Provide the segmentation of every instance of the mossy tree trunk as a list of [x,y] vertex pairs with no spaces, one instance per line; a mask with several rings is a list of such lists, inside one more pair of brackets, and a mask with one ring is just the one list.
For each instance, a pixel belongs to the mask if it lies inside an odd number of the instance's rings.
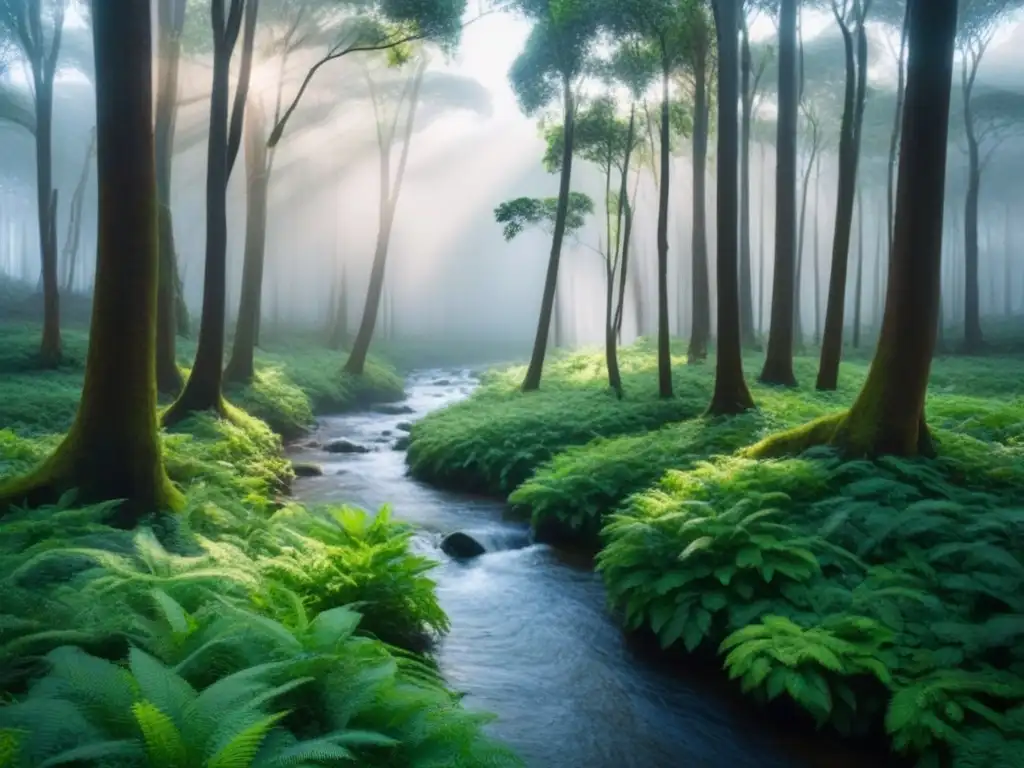
[[254,359],[260,295],[263,278],[267,215],[269,171],[267,156],[266,134],[262,104],[250,95],[244,127],[247,191],[246,232],[242,278],[238,312],[230,359],[224,373],[227,382],[249,383],[254,375]]
[[692,270],[692,309],[691,332],[687,354],[688,364],[706,360],[710,333],[710,305],[707,242],[706,187],[707,161],[707,151],[710,116],[710,106],[707,93],[708,77],[708,42],[699,38],[695,41],[694,60],[694,123],[692,137],[693,167],[691,264]]
[[157,261],[156,199],[152,118],[150,3],[111,3],[106,0],[92,0],[92,23],[95,55],[99,193],[99,234],[93,312],[82,397],[72,428],[55,452],[37,471],[0,489],[0,510],[21,503],[36,505],[53,502],[64,492],[77,488],[81,503],[124,498],[117,515],[120,525],[133,525],[144,513],[176,507],[181,499],[164,473],[157,424],[155,370]]
[[552,323],[558,280],[559,265],[566,226],[569,200],[574,142],[575,112],[575,101],[572,84],[568,77],[564,77],[562,85],[563,93],[563,152],[560,175],[559,195],[553,231],[552,243],[545,280],[539,319],[530,361],[520,389],[524,392],[539,390],[549,333]]
[[708,412],[717,415],[741,413],[755,406],[745,382],[742,363],[740,289],[738,272],[739,228],[739,154],[740,150],[739,111],[739,58],[737,32],[743,0],[725,0],[714,4],[719,57],[718,100],[718,149],[719,179],[717,190],[717,347],[715,388]]
[[937,330],[937,320],[941,291],[942,220],[954,47],[957,24],[957,0],[909,0],[909,55],[892,260],[881,335],[867,380],[844,421],[840,425],[833,440],[852,454],[874,455],[883,454],[914,455],[932,450],[924,418],[924,404]]
[[160,392],[177,395],[182,388],[183,378],[177,364],[176,344],[179,316],[178,307],[180,288],[171,206],[171,180],[174,137],[178,107],[178,86],[182,31],[184,26],[186,0],[158,0],[157,39],[158,43],[156,108],[155,113],[155,151],[158,206],[159,250],[159,266],[156,363],[157,367],[157,385]]
[[[211,0],[211,16],[214,44],[209,136],[207,157],[206,212],[207,217],[203,299],[200,329],[196,356],[191,373],[179,397],[163,415],[164,425],[172,425],[198,412],[211,410],[223,416],[227,413],[222,393],[227,281],[227,236],[226,205],[227,183],[241,143],[243,115],[247,99],[259,0],[230,0],[230,12],[225,14],[225,0]],[[245,16],[245,27],[238,81],[229,120],[230,61]]]
[[761,382],[796,387],[796,379],[793,370],[793,308],[795,297],[795,271],[797,238],[796,195],[797,160],[798,74],[797,47],[797,0],[781,0],[779,15],[779,73],[778,94],[775,253],[770,330],[765,362],[760,377]]
[[857,177],[866,94],[868,53],[865,19],[872,0],[854,0],[855,29],[850,29],[845,20],[837,15],[844,42],[846,73],[844,105],[838,153],[839,161],[836,214],[826,314],[816,386],[818,390],[834,391],[838,385],[839,367],[842,355],[848,266]]
[[366,299],[360,324],[344,369],[347,373],[359,375],[363,373],[379,312],[385,279],[385,272],[391,234],[398,201],[403,183],[414,127],[420,92],[427,63],[426,59],[422,57],[409,84],[408,97],[409,105],[403,146],[393,185],[391,179],[391,150],[402,105],[406,100],[406,93],[400,98],[394,121],[389,129],[382,125],[378,115],[377,127],[380,152],[380,175],[379,228]]

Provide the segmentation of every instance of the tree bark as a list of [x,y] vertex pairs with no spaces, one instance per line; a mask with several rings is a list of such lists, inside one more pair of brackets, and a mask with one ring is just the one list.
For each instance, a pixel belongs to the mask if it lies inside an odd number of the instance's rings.
[[758,311],[757,329],[759,337],[763,338],[764,334],[765,300],[765,274],[767,267],[765,253],[765,208],[767,195],[765,182],[768,176],[766,164],[766,154],[765,145],[761,144],[761,181],[759,195],[759,238]]
[[779,64],[777,146],[775,257],[770,331],[765,363],[759,379],[764,383],[796,387],[796,379],[793,370],[793,308],[795,288],[796,237],[797,121],[798,102],[797,85],[797,0],[781,0],[779,16]]
[[717,346],[715,388],[707,413],[714,415],[737,414],[753,408],[754,404],[744,378],[742,360],[740,291],[738,269],[739,166],[740,140],[738,105],[739,99],[739,58],[737,32],[742,0],[724,0],[714,5],[719,56],[718,101],[718,147],[719,179],[717,187]]
[[246,235],[242,279],[238,312],[230,359],[224,374],[228,382],[249,383],[254,375],[254,359],[260,295],[263,279],[269,179],[268,172],[266,134],[262,105],[258,99],[250,98],[244,128],[245,159],[247,175]]
[[155,128],[155,149],[158,204],[159,266],[156,363],[157,367],[157,385],[160,392],[176,395],[182,390],[183,378],[177,364],[176,339],[180,320],[188,324],[188,317],[179,318],[179,304],[181,288],[178,270],[171,204],[171,181],[173,150],[178,104],[178,81],[181,50],[181,36],[184,24],[186,0],[158,0],[158,29],[157,86]]
[[563,91],[563,153],[560,177],[559,195],[552,240],[537,330],[528,369],[520,390],[524,392],[535,391],[540,385],[549,332],[551,326],[558,280],[559,264],[566,226],[569,199],[574,141],[575,107],[572,85],[568,78],[564,78],[562,85]]
[[844,23],[840,24],[844,42],[847,75],[839,150],[839,170],[837,186],[837,203],[831,268],[824,330],[816,389],[830,391],[837,389],[840,360],[842,356],[845,304],[850,242],[867,80],[867,41],[864,23],[865,12],[857,3],[858,16],[856,29],[851,31]]
[[[818,127],[816,122],[813,127],[813,133],[811,151],[802,179],[800,211],[797,232],[796,265],[794,277],[793,328],[794,338],[796,346],[802,348],[804,340],[802,312],[802,277],[804,269],[804,260],[807,204],[809,195],[811,176],[814,170],[819,150],[819,142]],[[817,221],[818,212],[816,204],[815,215],[815,221]]]
[[81,504],[123,498],[115,514],[117,524],[132,526],[146,513],[178,506],[181,500],[164,472],[156,417],[155,346],[157,259],[155,174],[153,158],[150,3],[113,4],[104,0],[93,0],[91,17],[94,42],[99,184],[99,232],[93,313],[82,395],[75,421],[58,449],[31,475],[13,481],[0,490],[0,511],[25,502],[31,506],[55,502],[64,492],[76,488]]
[[957,0],[909,0],[909,56],[892,264],[881,336],[866,382],[834,439],[853,454],[875,455],[882,454],[913,455],[932,449],[924,419],[925,397],[936,338],[940,288],[942,223],[954,41],[957,27]]
[[752,86],[752,62],[748,27],[745,17],[741,19],[741,83],[742,115],[740,144],[739,260],[740,321],[743,345],[749,346],[756,345],[756,337],[753,313],[750,223],[750,146],[754,93]]
[[[250,30],[255,28],[256,0],[231,0],[230,14],[225,18],[225,0],[212,0],[211,11],[214,43],[210,122],[207,159],[206,208],[207,220],[203,299],[198,346],[192,371],[179,397],[162,416],[164,424],[170,426],[197,412],[213,411],[220,415],[227,414],[222,392],[227,290],[227,238],[226,203],[227,185],[233,161],[229,118],[232,129],[241,119],[229,114],[230,62],[240,28],[243,6],[246,17],[246,28],[238,86],[239,91],[249,84],[244,62],[251,62],[252,36]],[[235,108],[239,100],[236,92]]]
[[426,60],[422,58],[413,77],[403,146],[393,186],[390,181],[390,163],[391,141],[381,143],[381,194],[380,221],[377,240],[367,293],[360,325],[344,369],[348,373],[358,375],[363,373],[380,307],[382,292],[384,286],[386,263],[395,214],[404,178],[413,133],[421,86],[426,66]]
[[688,364],[706,360],[710,331],[710,295],[707,245],[706,182],[707,151],[709,127],[709,100],[707,96],[708,64],[708,51],[704,41],[697,41],[694,64],[695,95],[694,100],[694,123],[692,139],[693,161],[693,187],[692,200],[693,212],[691,257],[692,263],[692,309],[691,334],[687,354]]

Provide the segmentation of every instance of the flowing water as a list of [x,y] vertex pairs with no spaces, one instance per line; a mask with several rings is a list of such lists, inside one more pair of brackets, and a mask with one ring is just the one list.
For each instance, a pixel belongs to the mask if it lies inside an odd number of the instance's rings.
[[[759,718],[756,709],[719,690],[675,674],[631,651],[606,609],[601,579],[588,568],[574,565],[545,545],[531,544],[526,525],[502,520],[502,503],[429,488],[405,475],[405,452],[392,448],[406,423],[466,396],[475,384],[468,371],[413,374],[407,384],[406,413],[365,412],[322,418],[313,440],[293,447],[292,459],[321,465],[324,475],[296,481],[297,498],[310,502],[347,502],[371,509],[390,503],[396,517],[419,527],[416,545],[442,563],[435,573],[440,601],[451,620],[451,629],[438,648],[441,666],[452,687],[466,693],[465,705],[498,714],[493,733],[512,745],[532,768],[781,768],[785,766],[844,767],[886,764],[885,758],[857,758],[847,748],[787,743]],[[464,564],[447,558],[438,547],[443,534],[458,530],[472,535],[489,550],[482,556]],[[341,437],[374,450],[361,454],[331,454],[317,446]]]

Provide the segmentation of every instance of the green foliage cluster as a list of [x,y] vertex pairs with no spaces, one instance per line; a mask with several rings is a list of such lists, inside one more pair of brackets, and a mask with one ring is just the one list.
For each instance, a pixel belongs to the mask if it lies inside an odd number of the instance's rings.
[[537,467],[568,447],[586,443],[598,437],[638,433],[700,414],[706,406],[708,390],[703,380],[698,383],[686,374],[681,349],[676,350],[676,398],[662,401],[651,384],[657,369],[652,345],[643,341],[621,351],[620,364],[626,398],[620,403],[607,387],[603,352],[591,351],[551,358],[546,362],[544,385],[538,392],[522,393],[519,388],[525,370],[520,365],[487,373],[478,389],[466,400],[431,414],[412,426],[408,456],[410,470],[415,477],[446,487],[506,496],[533,474]]
[[896,749],[935,760],[949,753],[955,765],[978,765],[968,757],[990,741],[1019,755],[1024,746],[1017,724],[1024,701],[1024,659],[1020,643],[1024,562],[1019,558],[1023,513],[1014,491],[1024,479],[1021,449],[983,443],[969,436],[937,430],[943,460],[843,461],[827,449],[814,449],[795,459],[756,461],[733,456],[699,463],[690,471],[670,471],[658,487],[632,497],[603,529],[608,544],[598,557],[612,603],[622,611],[628,626],[651,628],[666,648],[681,640],[688,650],[718,645],[730,675],[767,700],[785,694],[816,719],[847,733],[863,732],[883,721]]
[[[81,507],[70,493],[55,506],[8,512],[0,526],[0,767],[63,765],[183,767],[364,765],[381,767],[514,766],[518,759],[482,733],[487,717],[466,712],[422,652],[448,625],[429,574],[435,563],[410,551],[411,528],[392,520],[386,508],[375,514],[347,507],[302,508],[281,498],[292,476],[278,435],[263,421],[235,408],[229,420],[197,415],[162,437],[168,475],[186,491],[186,507],[176,515],[153,514],[132,531],[108,525],[115,502]],[[251,389],[281,420],[311,412],[311,398],[350,397],[359,389],[331,388],[325,364],[293,353]],[[44,406],[21,403],[18,430],[0,429],[0,478],[23,472],[47,455],[59,437],[57,419],[32,424]],[[0,402],[32,397],[31,383],[62,374],[45,372],[0,380]],[[60,390],[72,414],[81,373],[71,368]],[[290,380],[292,374],[312,390],[309,398]],[[402,382],[384,368],[378,381]],[[282,402],[261,386],[282,389]]]
[[[189,484],[187,510],[172,518],[156,516],[133,532],[105,525],[113,504],[77,508],[70,497],[55,507],[9,514],[0,526],[0,691],[15,702],[0,709],[0,766],[36,766],[75,763],[108,766],[259,766],[359,764],[381,766],[516,765],[513,756],[481,735],[482,717],[465,712],[427,663],[399,648],[422,648],[425,635],[448,628],[427,573],[434,564],[408,550],[410,529],[391,520],[385,509],[375,516],[352,508],[303,509],[291,504],[275,511],[267,494],[274,475],[286,471],[277,438],[255,418],[233,423],[209,419],[167,439],[168,465],[174,479]],[[45,441],[23,440],[4,430],[0,435],[4,471],[17,468],[46,452]]]

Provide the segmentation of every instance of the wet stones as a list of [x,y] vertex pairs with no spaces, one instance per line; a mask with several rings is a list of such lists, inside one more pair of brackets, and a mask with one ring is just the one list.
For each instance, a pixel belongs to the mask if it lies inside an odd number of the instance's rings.
[[454,559],[470,559],[484,554],[486,551],[483,545],[471,536],[463,532],[454,532],[444,537],[442,541],[440,547],[443,552]]
[[374,412],[386,415],[402,415],[411,414],[416,411],[409,405],[397,403],[384,403],[373,406]]
[[330,441],[323,446],[324,450],[330,453],[341,454],[361,454],[370,453],[371,449],[367,447],[343,438],[339,438]]
[[298,477],[317,477],[323,475],[323,470],[321,466],[317,464],[309,462],[292,462],[292,472]]

